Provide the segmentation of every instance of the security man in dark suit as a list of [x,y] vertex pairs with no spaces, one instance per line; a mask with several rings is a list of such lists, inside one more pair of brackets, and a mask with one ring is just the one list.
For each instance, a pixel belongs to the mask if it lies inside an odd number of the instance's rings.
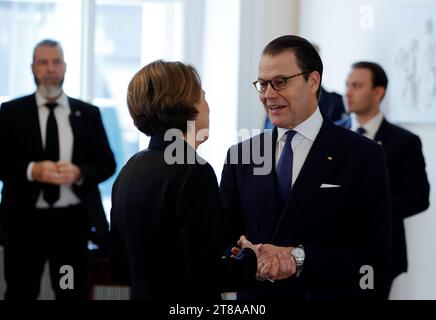
[[5,235],[4,269],[7,286],[6,299],[35,299],[39,296],[41,278],[45,263],[49,262],[51,282],[57,299],[82,299],[86,297],[86,276],[88,249],[87,245],[93,229],[93,239],[104,246],[108,236],[108,226],[97,184],[107,179],[114,173],[116,165],[103,125],[98,108],[87,103],[68,97],[62,89],[66,66],[60,44],[52,40],[42,40],[34,49],[32,69],[37,86],[37,93],[4,103],[0,110],[0,141],[2,178],[4,182],[1,205],[1,225]]
[[404,219],[426,210],[429,206],[429,184],[426,173],[420,138],[412,133],[387,121],[382,114],[380,106],[382,100],[385,95],[388,84],[388,79],[386,73],[380,65],[373,62],[362,61],[353,64],[347,80],[347,92],[346,96],[351,116],[336,123],[342,126],[362,134],[382,145],[386,155],[391,187],[393,226],[393,262],[389,276],[376,290],[381,299],[388,299],[393,280],[400,274],[407,271],[408,266],[404,225]]
[[[260,62],[258,80],[253,82],[266,111],[275,128],[231,147],[222,174],[220,189],[228,228],[228,241],[233,244],[242,233],[253,243],[264,243],[263,248],[274,253],[282,253],[293,257],[297,266],[296,272],[283,280],[254,282],[251,289],[238,292],[238,299],[360,299],[373,297],[373,287],[387,272],[391,256],[391,217],[388,180],[384,154],[381,146],[355,133],[335,125],[320,112],[318,103],[323,67],[321,59],[311,43],[301,37],[289,35],[280,37],[270,42],[263,51]],[[263,268],[260,260],[259,269]]]

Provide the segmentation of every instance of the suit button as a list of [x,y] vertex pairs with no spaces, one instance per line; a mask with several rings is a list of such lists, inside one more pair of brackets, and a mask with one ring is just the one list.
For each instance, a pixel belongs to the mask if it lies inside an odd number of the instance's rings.
[[312,298],[312,294],[309,292],[305,292],[304,296],[305,300],[311,300]]
[[258,231],[259,230],[259,226],[256,224],[252,224],[252,230],[254,231]]

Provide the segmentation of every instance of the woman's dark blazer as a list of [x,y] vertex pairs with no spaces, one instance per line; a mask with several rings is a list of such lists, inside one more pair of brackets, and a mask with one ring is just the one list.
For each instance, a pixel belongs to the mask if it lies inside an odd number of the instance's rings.
[[216,177],[211,166],[198,156],[195,151],[183,140],[177,137],[174,141],[164,141],[163,135],[152,136],[149,148],[133,156],[122,169],[113,186],[111,218],[111,252],[110,266],[113,280],[130,284],[132,289],[131,299],[159,300],[214,300],[220,298],[220,293],[230,290],[254,278],[257,266],[255,254],[251,249],[242,250],[236,259],[222,257],[225,247],[223,240],[222,210]]

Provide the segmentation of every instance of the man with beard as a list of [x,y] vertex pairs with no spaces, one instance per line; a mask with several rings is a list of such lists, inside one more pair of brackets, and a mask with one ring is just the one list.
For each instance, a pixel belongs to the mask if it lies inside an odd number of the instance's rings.
[[1,226],[5,235],[4,269],[7,286],[6,299],[35,299],[39,296],[41,278],[45,263],[49,262],[51,283],[57,299],[82,299],[86,297],[87,244],[93,230],[93,240],[104,246],[109,232],[97,184],[107,179],[114,173],[116,165],[103,125],[98,108],[79,100],[68,97],[62,89],[66,67],[61,46],[57,41],[43,40],[36,45],[31,66],[37,87],[36,93],[4,103],[0,110],[0,148],[2,156],[0,160],[1,178],[4,183],[1,206]]

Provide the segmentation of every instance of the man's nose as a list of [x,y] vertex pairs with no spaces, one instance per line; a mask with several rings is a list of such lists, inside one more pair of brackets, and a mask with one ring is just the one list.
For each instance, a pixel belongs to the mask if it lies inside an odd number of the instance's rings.
[[48,62],[47,65],[47,70],[49,71],[53,71],[55,68],[55,64],[51,62]]
[[278,95],[278,91],[274,89],[272,85],[270,84],[272,83],[268,83],[268,85],[264,94],[266,98],[272,97],[276,97]]

